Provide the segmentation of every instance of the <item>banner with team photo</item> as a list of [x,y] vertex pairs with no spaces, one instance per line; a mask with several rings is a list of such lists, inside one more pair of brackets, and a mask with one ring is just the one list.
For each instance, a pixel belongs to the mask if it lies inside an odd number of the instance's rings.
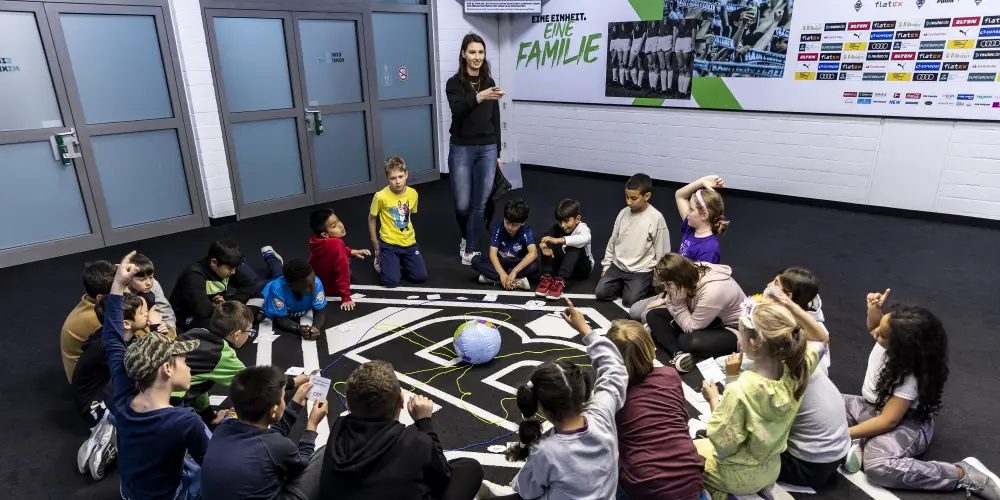
[[513,16],[512,31],[517,52],[503,57],[516,57],[514,95],[516,100],[742,110],[1000,121],[1000,0],[547,0],[540,14]]

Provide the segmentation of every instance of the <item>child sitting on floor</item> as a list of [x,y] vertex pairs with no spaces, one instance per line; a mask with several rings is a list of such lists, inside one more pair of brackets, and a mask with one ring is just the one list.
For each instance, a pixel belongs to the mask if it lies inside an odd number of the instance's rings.
[[701,178],[675,191],[675,200],[682,223],[681,227],[682,239],[678,253],[696,262],[720,263],[721,255],[718,241],[716,235],[724,233],[730,222],[725,218],[723,200],[716,190],[725,186],[722,177],[712,175]]
[[130,292],[141,296],[145,301],[150,312],[149,324],[158,326],[163,323],[171,336],[176,336],[176,317],[172,308],[166,297],[160,284],[155,278],[155,267],[149,258],[141,254],[136,254],[132,262],[140,269],[127,287]]
[[325,401],[317,401],[308,416],[306,427],[297,444],[288,437],[307,403],[307,394],[313,385],[307,382],[300,386],[287,406],[284,401],[285,375],[275,366],[257,366],[243,369],[233,377],[230,395],[238,419],[227,419],[216,428],[203,461],[202,486],[203,498],[217,500],[277,499],[288,500],[313,500],[318,499],[322,452],[314,452],[317,429],[327,414],[328,408]]
[[101,328],[101,324],[94,311],[96,303],[103,297],[109,293],[115,274],[115,266],[107,261],[101,260],[87,263],[84,267],[83,278],[84,289],[86,293],[66,318],[61,330],[60,339],[62,359],[66,377],[68,382],[72,383],[74,371],[82,352],[83,345],[95,331]]
[[896,304],[883,314],[883,307],[890,293],[888,289],[883,293],[872,293],[867,295],[867,325],[875,342],[869,359],[861,396],[844,395],[851,439],[859,440],[844,466],[851,473],[862,467],[869,481],[882,487],[932,491],[954,491],[960,489],[989,500],[1000,500],[1000,488],[995,475],[978,460],[971,456],[955,464],[917,459],[928,449],[934,433],[934,416],[942,406],[943,389],[948,377],[948,340],[943,324],[933,313],[921,307]]
[[186,405],[196,410],[205,421],[217,426],[225,416],[224,412],[213,412],[210,405],[209,390],[216,384],[229,386],[233,377],[246,367],[233,350],[241,348],[253,333],[253,315],[247,305],[234,301],[227,301],[215,307],[208,329],[196,328],[187,331],[178,338],[185,340],[199,340],[199,347],[187,355],[186,361],[191,373],[190,387],[185,391],[177,391],[171,396],[183,398]]
[[[338,418],[333,424],[323,458],[320,500],[327,500],[473,500],[483,478],[482,466],[474,459],[464,458],[448,461],[432,424],[433,404],[427,397],[413,395],[406,403],[393,367],[389,362],[377,360],[362,364],[353,371],[346,382],[346,403],[350,414]],[[407,426],[397,421],[404,406],[413,420],[413,425]]]
[[[317,277],[309,263],[301,259],[291,259],[283,265],[283,276],[277,278],[268,283],[263,290],[263,313],[274,322],[275,329],[300,335],[307,340],[315,340],[319,338],[324,321],[324,309],[327,303],[323,285]],[[300,324],[298,319],[312,310],[312,324]]]
[[[623,407],[628,383],[628,374],[618,349],[600,330],[592,330],[583,314],[574,308],[570,300],[566,298],[567,308],[562,317],[582,336],[597,376],[596,384],[589,374],[577,365],[565,360],[543,363],[532,372],[530,380],[517,389],[517,405],[523,417],[518,433],[520,442],[508,448],[507,459],[513,461],[527,460],[512,482],[514,493],[499,498],[515,500],[545,498],[585,500],[606,500],[616,498],[619,463],[615,419],[615,414]],[[503,488],[489,482],[484,482],[479,494],[480,499],[506,493]],[[543,435],[541,420],[534,418],[536,413],[553,424],[554,431]]]
[[515,289],[530,290],[529,277],[536,275],[539,268],[537,261],[538,252],[531,228],[526,223],[529,213],[529,206],[522,200],[510,200],[505,206],[503,224],[498,223],[493,226],[489,257],[485,258],[477,254],[472,257],[472,268],[479,273],[479,284],[499,284],[506,289]]
[[744,495],[755,493],[769,486],[777,480],[781,468],[780,453],[785,450],[788,434],[809,383],[809,378],[823,354],[823,350],[807,347],[808,339],[826,343],[829,337],[819,324],[781,293],[763,298],[759,296],[749,298],[744,302],[739,322],[740,342],[744,355],[755,360],[755,371],[744,371],[735,382],[728,383],[721,401],[714,380],[704,380],[702,391],[712,411],[707,424],[707,439],[695,440],[696,449],[705,459],[704,484],[714,500],[726,500],[727,494]]
[[388,185],[373,196],[368,218],[369,233],[375,254],[375,269],[380,275],[381,284],[386,287],[397,287],[403,278],[415,283],[421,283],[427,280],[427,272],[416,238],[411,218],[418,210],[418,195],[416,190],[407,186],[408,173],[406,165],[402,158],[394,156],[386,159],[385,169]]
[[368,249],[357,250],[347,247],[343,239],[346,235],[346,230],[343,223],[336,215],[332,209],[325,208],[314,211],[310,216],[310,227],[314,233],[309,242],[310,252],[309,262],[326,291],[334,292],[341,297],[341,310],[348,311],[353,310],[355,306],[351,298],[351,277],[349,257],[361,259],[372,254]]
[[153,333],[136,337],[126,349],[124,334],[124,290],[139,269],[131,261],[134,251],[124,258],[118,267],[107,302],[102,338],[108,361],[114,389],[110,411],[115,419],[118,467],[121,478],[121,498],[136,499],[180,499],[197,498],[197,492],[191,491],[200,474],[198,466],[184,461],[187,453],[195,464],[201,464],[209,439],[209,433],[201,419],[191,408],[173,407],[170,403],[170,392],[187,390],[190,383],[190,371],[185,362],[185,355],[198,347],[198,341],[173,341],[161,334]]
[[586,280],[593,270],[594,260],[591,249],[591,233],[588,224],[581,222],[580,202],[570,199],[564,199],[557,206],[555,210],[556,223],[545,231],[539,246],[541,253],[541,279],[535,295],[551,300],[559,300],[569,279]]
[[598,300],[611,301],[621,296],[623,305],[627,307],[650,295],[654,268],[663,256],[670,252],[669,232],[662,214],[650,204],[652,181],[647,174],[635,174],[626,183],[625,190],[627,207],[621,210],[617,217],[602,262],[603,272],[595,291]]
[[638,321],[614,320],[607,336],[621,353],[630,380],[624,405],[615,416],[619,453],[618,500],[698,500],[704,490],[702,479],[704,460],[697,452],[690,437],[683,383],[677,371],[669,367],[654,367],[655,346],[649,333]]
[[[78,471],[82,474],[89,473],[93,479],[98,481],[102,479],[107,467],[115,458],[114,447],[114,426],[107,418],[107,403],[111,394],[111,374],[101,336],[103,328],[97,328],[84,344],[83,350],[73,374],[72,386],[74,395],[73,402],[77,412],[91,429],[91,435],[79,448],[77,456]],[[138,332],[142,332],[147,328],[148,310],[144,299],[139,296],[126,293],[123,297],[123,338],[127,345]],[[107,297],[103,295],[94,308],[98,320],[103,324],[106,306]]]

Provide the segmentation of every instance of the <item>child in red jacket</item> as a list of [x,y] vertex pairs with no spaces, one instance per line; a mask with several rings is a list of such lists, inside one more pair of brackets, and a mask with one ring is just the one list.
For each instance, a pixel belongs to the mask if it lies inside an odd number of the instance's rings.
[[348,311],[353,310],[355,306],[351,298],[350,281],[349,256],[361,259],[372,254],[368,249],[356,250],[347,247],[343,240],[347,230],[332,209],[325,208],[314,211],[310,216],[310,226],[314,234],[310,240],[310,254],[309,261],[327,293],[341,296],[341,310]]

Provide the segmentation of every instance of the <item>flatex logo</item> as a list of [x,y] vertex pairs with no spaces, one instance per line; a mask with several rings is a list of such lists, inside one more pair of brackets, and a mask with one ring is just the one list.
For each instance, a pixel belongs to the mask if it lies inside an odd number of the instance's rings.
[[[896,0],[897,1],[890,1],[883,0],[874,2],[875,7],[880,9],[895,8],[899,8],[904,6],[904,2]],[[923,0],[917,0],[918,6],[922,6]]]

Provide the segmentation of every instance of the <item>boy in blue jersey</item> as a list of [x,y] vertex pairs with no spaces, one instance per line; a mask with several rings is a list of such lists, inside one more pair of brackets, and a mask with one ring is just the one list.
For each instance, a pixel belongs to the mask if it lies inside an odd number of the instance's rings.
[[522,200],[510,200],[505,206],[503,224],[494,224],[492,235],[489,257],[485,258],[480,255],[473,256],[472,268],[480,273],[479,282],[483,284],[500,284],[506,289],[514,289],[531,290],[528,276],[534,276],[539,272],[538,252],[531,228],[526,223],[529,213],[529,206]]
[[173,407],[170,403],[170,392],[188,390],[191,378],[190,368],[186,365],[185,356],[200,345],[198,341],[174,341],[156,332],[135,338],[126,348],[124,337],[124,291],[139,269],[132,261],[134,250],[123,259],[117,269],[105,309],[102,339],[109,365],[114,391],[110,410],[116,420],[118,466],[121,477],[121,497],[130,500],[166,500],[198,498],[201,491],[193,491],[197,466],[189,466],[185,459],[186,452],[198,464],[202,462],[209,440],[209,433],[201,418],[191,408]]
[[[283,266],[283,276],[273,280],[264,287],[263,293],[264,303],[262,309],[266,317],[274,321],[275,329],[300,335],[307,340],[315,340],[319,338],[324,320],[323,309],[328,305],[322,283],[316,276],[310,264],[305,259],[288,259]],[[300,325],[297,319],[311,310],[313,314],[312,325]]]

